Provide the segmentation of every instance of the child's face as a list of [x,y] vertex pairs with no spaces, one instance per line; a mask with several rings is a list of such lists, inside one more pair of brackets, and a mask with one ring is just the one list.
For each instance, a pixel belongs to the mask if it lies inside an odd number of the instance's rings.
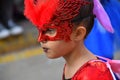
[[[56,58],[67,55],[69,52],[70,54],[70,52],[74,47],[74,43],[71,41],[57,40],[53,41],[45,40],[47,41],[42,41],[40,42],[42,47],[48,58]],[[57,33],[57,30],[55,29],[49,29],[45,31],[43,35],[42,33],[42,36],[55,37]]]
[[70,53],[72,52],[70,51],[72,51],[74,47],[74,43],[71,41],[67,42],[65,41],[62,40],[58,41],[51,41],[41,42],[41,45],[48,58],[52,58],[50,59],[61,57],[66,55]]

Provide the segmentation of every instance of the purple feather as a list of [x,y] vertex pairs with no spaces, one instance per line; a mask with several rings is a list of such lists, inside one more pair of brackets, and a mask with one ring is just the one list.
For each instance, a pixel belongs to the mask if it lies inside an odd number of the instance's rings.
[[112,33],[114,32],[114,31],[111,24],[110,20],[106,12],[103,7],[99,1],[100,0],[93,0],[94,2],[94,7],[93,12],[96,16],[99,21],[106,30]]

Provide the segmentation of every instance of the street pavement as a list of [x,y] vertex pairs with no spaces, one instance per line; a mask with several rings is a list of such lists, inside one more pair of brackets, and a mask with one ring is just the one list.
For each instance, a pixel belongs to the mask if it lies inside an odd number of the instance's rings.
[[4,63],[0,64],[0,80],[62,80],[62,73],[64,64],[64,60],[61,58],[52,60],[47,58],[46,57],[46,56],[42,54],[42,55],[35,56],[28,58],[12,62],[8,63]]

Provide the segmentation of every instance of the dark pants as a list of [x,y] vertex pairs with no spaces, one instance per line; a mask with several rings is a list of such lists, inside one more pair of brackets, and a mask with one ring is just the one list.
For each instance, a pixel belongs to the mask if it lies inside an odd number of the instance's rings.
[[14,0],[0,0],[0,22],[4,23],[2,24],[7,24],[8,20],[13,18],[13,8]]

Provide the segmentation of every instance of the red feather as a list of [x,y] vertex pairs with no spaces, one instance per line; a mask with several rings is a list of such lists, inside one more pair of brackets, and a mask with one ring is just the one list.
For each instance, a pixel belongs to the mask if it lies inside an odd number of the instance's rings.
[[60,0],[38,0],[35,5],[34,0],[25,0],[25,4],[24,2],[25,6],[25,8],[24,15],[36,26],[38,26],[38,28],[44,26],[42,25],[48,22],[50,21],[48,20],[50,20],[58,5],[58,1]]

